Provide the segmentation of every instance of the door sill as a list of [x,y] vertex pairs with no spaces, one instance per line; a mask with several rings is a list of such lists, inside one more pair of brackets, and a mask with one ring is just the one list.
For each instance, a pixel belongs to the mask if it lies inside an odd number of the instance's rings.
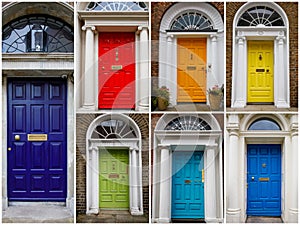
[[44,201],[46,202],[41,201],[37,202],[27,201],[9,201],[8,204],[8,206],[36,206],[47,205],[62,206],[66,206],[66,203],[64,202],[50,202]]
[[205,223],[205,219],[203,218],[196,219],[186,218],[182,218],[178,219],[172,218],[171,221],[173,223]]
[[247,105],[274,105],[274,102],[247,102]]

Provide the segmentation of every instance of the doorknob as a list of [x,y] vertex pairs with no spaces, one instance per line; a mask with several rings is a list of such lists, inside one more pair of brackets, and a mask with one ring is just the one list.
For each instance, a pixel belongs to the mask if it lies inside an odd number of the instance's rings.
[[11,147],[8,147],[8,151],[11,151],[12,150]]
[[252,181],[254,181],[254,177],[251,177]]
[[20,139],[20,135],[15,135],[14,137],[15,141],[19,141]]
[[102,70],[106,69],[104,68],[106,67],[102,66]]

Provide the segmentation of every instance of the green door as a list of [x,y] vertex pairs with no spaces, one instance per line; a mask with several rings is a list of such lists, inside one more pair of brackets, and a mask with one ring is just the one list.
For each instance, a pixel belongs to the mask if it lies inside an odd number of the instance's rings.
[[114,149],[100,149],[100,158],[99,162],[100,166],[99,180],[100,184],[99,203],[99,207],[103,209],[103,208],[112,209],[110,208],[119,209],[129,209],[129,178],[128,174],[129,154],[128,148]]

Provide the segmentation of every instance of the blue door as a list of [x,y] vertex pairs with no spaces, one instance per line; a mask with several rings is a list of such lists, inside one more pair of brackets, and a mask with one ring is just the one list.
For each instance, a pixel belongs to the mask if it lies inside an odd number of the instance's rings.
[[190,218],[194,219],[199,218],[204,218],[204,177],[202,176],[204,167],[204,162],[203,151],[198,151],[192,152],[188,151],[174,151],[172,157],[172,170],[173,174],[172,181],[172,194],[171,217],[175,219],[178,218]]
[[247,196],[247,216],[281,216],[281,146],[272,144],[248,144],[247,159],[247,181],[248,185]]
[[66,195],[66,167],[67,163],[66,122],[66,82],[59,79],[44,79],[8,79],[8,148],[7,152],[8,156],[8,197],[10,201],[65,201]]

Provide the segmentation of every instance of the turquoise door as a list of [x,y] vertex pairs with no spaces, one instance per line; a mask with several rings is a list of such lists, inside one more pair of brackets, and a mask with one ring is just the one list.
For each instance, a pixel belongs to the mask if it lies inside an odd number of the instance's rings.
[[248,185],[247,196],[247,215],[258,216],[281,216],[281,146],[272,144],[251,144],[248,145],[247,158],[247,181]]
[[189,151],[178,151],[178,146],[176,151],[174,151],[172,155],[172,170],[173,174],[172,181],[172,202],[171,217],[175,219],[178,218],[190,218],[195,219],[200,218],[204,218],[204,169],[204,162],[203,151],[197,151],[193,152]]

